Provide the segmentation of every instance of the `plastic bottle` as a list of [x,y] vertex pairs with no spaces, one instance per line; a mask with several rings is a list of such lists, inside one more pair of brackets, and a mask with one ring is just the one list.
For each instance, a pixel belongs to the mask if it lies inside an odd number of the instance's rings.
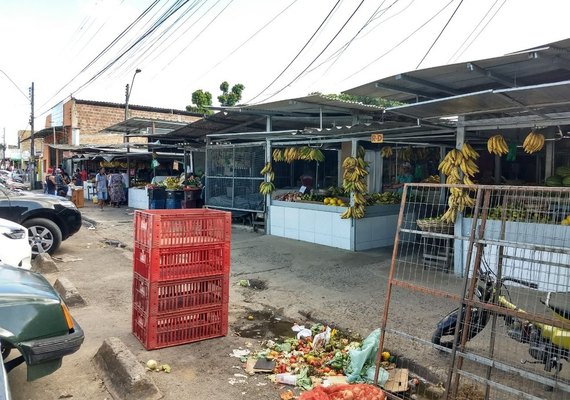
[[295,386],[296,385],[297,377],[296,375],[289,373],[280,373],[276,375],[276,382],[279,383]]

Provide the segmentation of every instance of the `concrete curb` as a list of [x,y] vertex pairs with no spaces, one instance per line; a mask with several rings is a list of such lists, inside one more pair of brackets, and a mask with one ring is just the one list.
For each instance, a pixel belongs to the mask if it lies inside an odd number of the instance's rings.
[[33,261],[31,270],[34,272],[38,272],[42,274],[47,274],[60,272],[55,262],[48,253],[42,253],[37,255]]
[[97,224],[97,221],[89,217],[87,217],[84,215],[82,215],[82,219],[83,221],[88,223],[94,226],[98,225]]
[[85,306],[86,302],[79,293],[75,286],[67,278],[61,277],[56,280],[54,287],[56,291],[57,291],[64,301],[68,307],[79,306]]
[[163,397],[161,393],[149,376],[147,376],[145,368],[140,364],[134,355],[123,343],[119,338],[113,337],[105,339],[93,359],[94,363],[100,370],[102,376],[107,388],[114,398],[124,400],[141,400],[145,399],[152,400],[159,399]]

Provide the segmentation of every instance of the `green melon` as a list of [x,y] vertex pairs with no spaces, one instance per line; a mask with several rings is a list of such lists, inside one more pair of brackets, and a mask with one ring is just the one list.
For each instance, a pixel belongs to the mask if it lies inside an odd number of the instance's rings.
[[560,166],[556,168],[555,173],[555,174],[559,176],[564,177],[570,176],[570,166]]
[[566,176],[562,181],[562,185],[566,187],[570,187],[570,176]]
[[555,187],[563,186],[562,185],[563,179],[562,177],[557,175],[553,175],[545,180],[545,182],[546,186]]

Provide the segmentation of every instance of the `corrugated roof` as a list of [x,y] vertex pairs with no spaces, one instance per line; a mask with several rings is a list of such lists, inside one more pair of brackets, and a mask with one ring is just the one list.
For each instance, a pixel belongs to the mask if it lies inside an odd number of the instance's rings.
[[377,80],[345,91],[347,94],[375,97],[404,102],[416,102],[418,97],[422,100],[443,98],[468,93],[533,85],[561,81],[570,80],[570,39],[564,40],[494,58],[453,64],[406,72]]
[[275,113],[292,113],[313,114],[318,115],[322,108],[324,113],[329,113],[340,112],[349,115],[354,111],[360,111],[372,113],[382,113],[383,107],[373,105],[369,105],[358,102],[331,98],[325,95],[318,94],[302,97],[272,102],[252,105],[246,105],[239,108],[243,111],[252,110],[259,111],[263,111]]

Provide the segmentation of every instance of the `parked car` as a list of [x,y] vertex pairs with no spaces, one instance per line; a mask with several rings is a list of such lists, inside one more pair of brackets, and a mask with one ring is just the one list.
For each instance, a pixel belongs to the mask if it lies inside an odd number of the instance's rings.
[[10,400],[11,396],[7,378],[7,373],[5,369],[3,364],[3,360],[1,354],[2,347],[0,342],[0,361],[2,365],[0,367],[0,400]]
[[29,270],[31,267],[31,261],[32,253],[28,238],[28,231],[26,227],[11,221],[1,218],[0,219],[0,262],[13,266]]
[[4,218],[22,225],[28,228],[28,236],[33,255],[45,252],[51,254],[60,246],[61,242],[76,233],[81,227],[81,214],[74,203],[62,197],[25,192],[17,192],[0,185],[0,218]]
[[[84,341],[84,332],[71,315],[67,307],[50,283],[40,274],[3,264],[0,264],[0,339],[1,353],[6,371],[9,372],[22,363],[27,363],[27,380],[34,380],[52,373],[62,365],[62,358],[77,351]],[[7,359],[13,349],[20,351],[20,355],[11,359]]]

